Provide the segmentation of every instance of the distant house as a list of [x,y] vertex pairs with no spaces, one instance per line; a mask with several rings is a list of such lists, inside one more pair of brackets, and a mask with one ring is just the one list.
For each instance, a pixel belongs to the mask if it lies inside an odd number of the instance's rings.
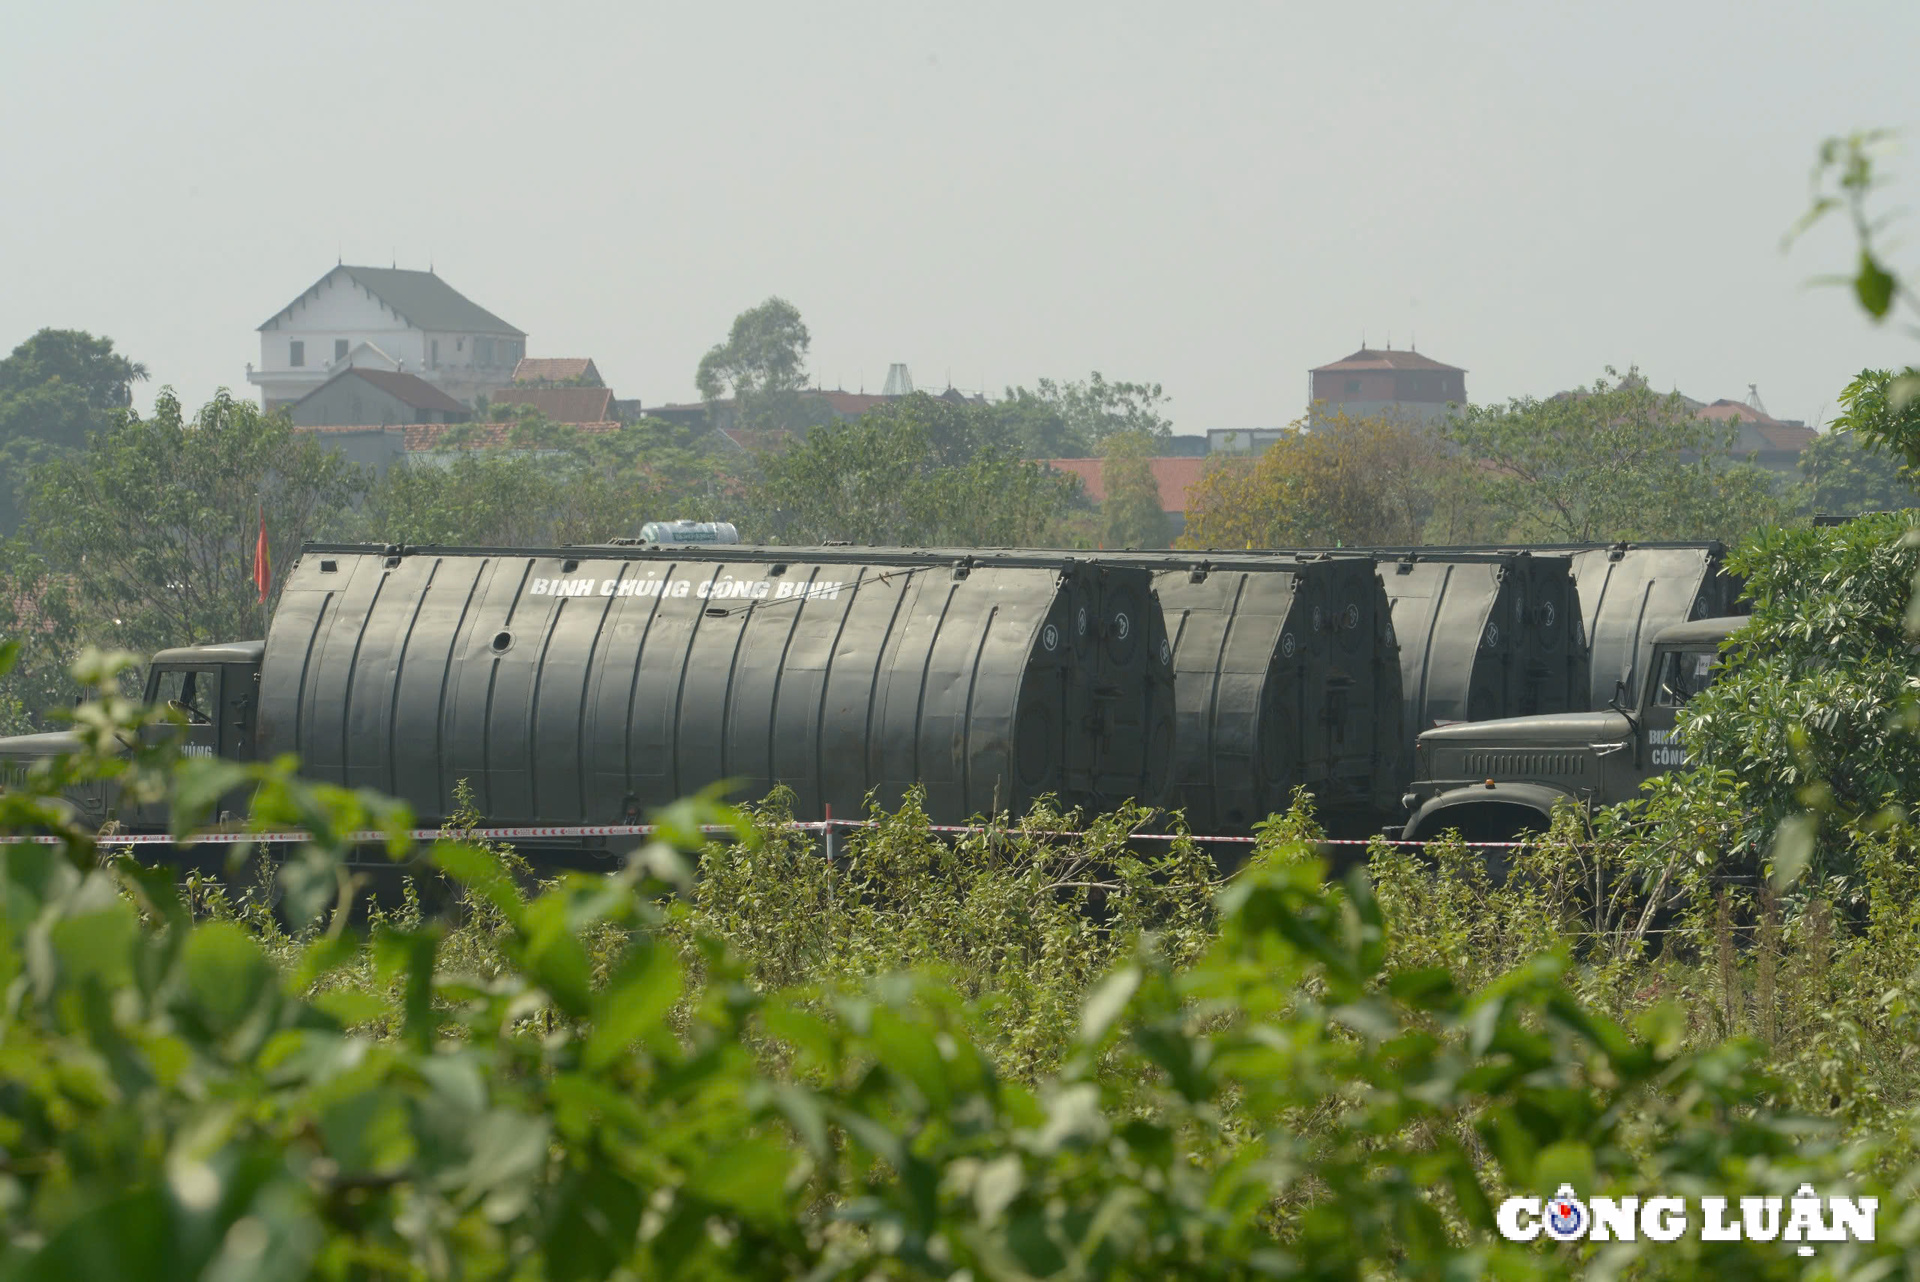
[[514,368],[511,381],[515,386],[548,387],[582,387],[601,388],[605,385],[591,358],[522,358]]
[[[1172,537],[1177,537],[1184,530],[1188,492],[1204,476],[1209,460],[1199,456],[1153,457],[1148,462],[1159,493],[1162,510],[1171,517]],[[1044,460],[1046,467],[1079,477],[1089,498],[1096,502],[1104,502],[1106,495],[1104,483],[1105,458],[1061,458]]]
[[1341,360],[1310,370],[1310,418],[1326,412],[1343,412],[1352,417],[1390,416],[1434,424],[1466,404],[1463,369],[1439,362],[1412,350],[1370,349],[1364,346]]
[[291,405],[289,412],[295,427],[372,426],[460,423],[472,416],[468,408],[435,386],[408,373],[348,366]]
[[1738,424],[1739,432],[1731,450],[1737,458],[1751,458],[1761,468],[1788,476],[1796,476],[1800,453],[1820,435],[1801,420],[1778,420],[1761,408],[1748,403],[1723,398],[1708,404],[1688,401],[1698,419]]
[[259,367],[248,366],[248,380],[260,388],[263,404],[269,409],[300,400],[344,367],[381,368],[414,375],[470,407],[477,396],[507,385],[525,350],[525,333],[465,297],[432,272],[337,265],[260,327],[261,357]]
[[506,406],[530,406],[543,416],[556,422],[573,423],[590,423],[612,421],[620,417],[615,411],[613,391],[602,386],[525,386],[517,385],[489,394],[489,407]]

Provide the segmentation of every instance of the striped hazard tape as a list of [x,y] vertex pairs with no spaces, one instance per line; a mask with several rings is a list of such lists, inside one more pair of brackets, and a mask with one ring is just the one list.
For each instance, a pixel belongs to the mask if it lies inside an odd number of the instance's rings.
[[[414,841],[431,841],[443,838],[496,841],[540,839],[571,839],[601,837],[650,836],[660,831],[658,824],[502,827],[458,830],[416,828],[407,832]],[[167,833],[104,834],[94,838],[99,845],[113,846],[228,844],[296,844],[312,840],[309,831],[292,830],[256,833],[227,831],[200,832],[178,839]],[[927,831],[956,834],[993,833],[1012,836],[1077,838],[1089,835],[1086,831],[1031,830],[983,825],[926,825]],[[1210,844],[1256,844],[1259,838],[1251,836],[1135,832],[1127,834],[1129,840],[1158,841],[1188,840]],[[836,819],[819,821],[795,821],[785,826],[795,831],[829,833],[875,827],[878,821]],[[1397,846],[1420,847],[1439,843],[1382,838],[1365,839],[1323,839],[1315,844],[1337,846],[1367,846],[1376,842]],[[66,839],[49,834],[0,835],[0,845],[24,843],[59,844]],[[374,831],[346,833],[345,840],[355,844],[383,843],[390,834]],[[1468,843],[1478,848],[1520,848],[1535,843],[1520,841]],[[700,831],[717,835],[736,831],[727,825],[702,825]]]

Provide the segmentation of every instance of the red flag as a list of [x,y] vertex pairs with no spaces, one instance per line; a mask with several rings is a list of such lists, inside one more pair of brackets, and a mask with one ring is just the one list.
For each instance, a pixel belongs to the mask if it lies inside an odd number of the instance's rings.
[[259,528],[254,557],[253,579],[258,591],[258,601],[263,604],[266,602],[271,584],[271,567],[267,531],[264,519],[264,509],[262,504],[260,511]]

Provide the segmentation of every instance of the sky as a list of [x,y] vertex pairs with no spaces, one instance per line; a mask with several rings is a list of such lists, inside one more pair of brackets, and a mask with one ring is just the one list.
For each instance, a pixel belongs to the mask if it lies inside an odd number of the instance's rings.
[[1773,415],[1822,422],[1851,373],[1916,357],[1914,334],[1869,325],[1844,291],[1809,282],[1850,266],[1853,242],[1838,224],[1784,250],[1821,138],[1872,125],[1908,130],[1884,204],[1914,208],[1900,262],[1920,273],[1918,4],[1886,3],[1333,4],[1009,3],[400,4],[63,3],[0,9],[0,351],[47,325],[104,333],[153,372],[140,402],[166,384],[195,405],[259,361],[259,326],[337,262],[427,268],[527,333],[529,355],[592,357],[616,394],[653,404],[694,399],[693,370],[738,312],[776,293],[798,306],[813,336],[809,368],[823,386],[879,390],[890,362],[906,362],[920,388],[1002,389],[1102,374],[1164,386],[1177,432],[1278,425],[1301,413],[1309,368],[1390,341],[1465,368],[1472,401],[1549,394],[1636,364],[1658,389],[1744,400],[1752,383]]

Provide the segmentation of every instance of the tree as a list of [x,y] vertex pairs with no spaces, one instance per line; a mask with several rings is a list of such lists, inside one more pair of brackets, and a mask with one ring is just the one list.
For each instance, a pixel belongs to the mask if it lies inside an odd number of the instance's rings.
[[265,511],[273,571],[282,575],[303,541],[364,489],[361,471],[285,420],[222,392],[189,419],[170,389],[163,389],[150,419],[122,409],[82,453],[53,460],[31,488],[27,529],[52,573],[68,576],[89,641],[143,650],[261,636],[271,608],[259,605],[253,578],[253,558],[261,512]]
[[1765,850],[1777,827],[1811,804],[1829,832],[1821,860],[1826,873],[1848,871],[1846,848],[1896,814],[1920,814],[1920,741],[1913,733],[1913,691],[1920,686],[1920,672],[1907,623],[1907,600],[1920,558],[1920,514],[1905,512],[1865,517],[1836,527],[1766,530],[1730,557],[1729,569],[1745,578],[1753,617],[1728,645],[1725,670],[1706,691],[1688,702],[1680,728],[1690,754],[1709,780],[1716,771],[1737,782],[1749,826],[1742,836],[1750,848]]
[[821,421],[822,415],[802,394],[806,383],[805,361],[811,337],[796,307],[776,295],[735,317],[726,342],[714,346],[701,359],[696,374],[696,387],[709,404],[732,395],[740,424],[751,428],[797,430]]
[[764,482],[753,490],[751,519],[758,534],[793,544],[842,539],[871,545],[917,545],[939,543],[1010,546],[1033,545],[1071,503],[1078,481],[1021,459],[990,442],[998,427],[990,409],[950,405],[922,393],[855,420],[813,428],[798,445],[764,460]]
[[1920,398],[1910,387],[1920,390],[1920,370],[1910,369],[1898,376],[1887,370],[1864,370],[1840,394],[1842,413],[1835,418],[1830,429],[1837,433],[1857,433],[1863,449],[1895,456],[1904,463],[1901,471],[1910,486],[1901,496],[1904,505],[1910,505],[1913,497],[1910,484],[1920,473]]
[[13,532],[24,517],[23,485],[50,460],[84,447],[88,435],[106,427],[110,412],[131,405],[131,385],[148,377],[146,368],[113,351],[113,340],[81,331],[46,329],[37,332],[0,361],[0,534]]
[[1890,451],[1862,432],[1837,426],[1831,427],[1804,448],[1796,465],[1804,477],[1812,510],[1817,513],[1854,515],[1913,506],[1916,490]]
[[1023,387],[1009,388],[998,410],[1025,458],[1092,457],[1106,438],[1119,433],[1138,433],[1162,443],[1172,436],[1172,423],[1160,410],[1169,400],[1159,384],[1109,382],[1096,370],[1084,381],[1061,383],[1043,377],[1032,392]]
[[1320,418],[1311,430],[1297,423],[1255,458],[1219,459],[1188,496],[1188,527],[1180,543],[1188,547],[1315,547],[1418,544],[1435,538],[1458,542],[1487,537],[1493,522],[1472,469],[1426,426],[1384,416],[1359,418],[1337,413]]
[[1109,436],[1104,443],[1103,500],[1101,506],[1104,547],[1112,548],[1160,549],[1169,546],[1171,526],[1151,464],[1154,439],[1143,432],[1123,432]]
[[1677,393],[1663,396],[1651,390],[1635,369],[1620,377],[1611,369],[1590,388],[1541,400],[1522,398],[1500,405],[1470,407],[1445,427],[1445,436],[1481,466],[1490,496],[1505,513],[1507,539],[1581,542],[1629,539],[1716,537],[1731,540],[1782,519],[1797,506],[1798,496],[1777,493],[1771,476],[1755,466],[1737,461],[1732,452],[1739,426],[1697,419]]
[[432,455],[391,469],[373,488],[363,508],[343,519],[342,530],[371,541],[509,546],[548,546],[634,536],[649,519],[731,519],[742,492],[737,474],[741,452],[722,454],[712,433],[647,418],[611,433],[592,435],[534,414],[517,417],[502,444],[491,443],[492,425],[464,424],[444,433]]

